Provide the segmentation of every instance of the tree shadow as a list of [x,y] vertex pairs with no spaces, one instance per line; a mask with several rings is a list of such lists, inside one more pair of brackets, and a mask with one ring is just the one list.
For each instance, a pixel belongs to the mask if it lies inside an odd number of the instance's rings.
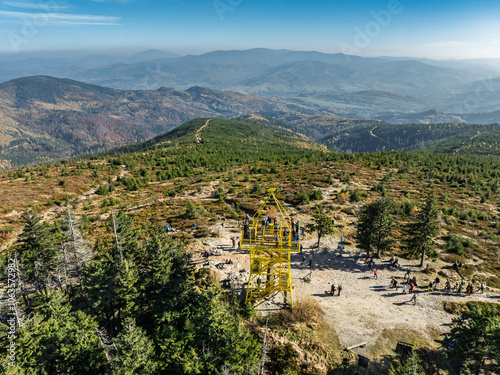
[[312,296],[323,297],[328,297],[332,298],[336,296],[329,295],[331,294],[330,293],[326,291],[325,290],[325,294],[321,293],[312,294]]
[[[305,251],[302,253],[293,253],[291,257],[291,265],[292,269],[299,269],[308,267],[310,258],[312,261],[312,269],[317,270],[341,270],[356,273],[364,273],[370,270],[364,262],[364,256],[352,255],[345,256],[347,255],[338,256],[338,252],[317,252]],[[302,260],[303,256],[307,259],[304,263]]]

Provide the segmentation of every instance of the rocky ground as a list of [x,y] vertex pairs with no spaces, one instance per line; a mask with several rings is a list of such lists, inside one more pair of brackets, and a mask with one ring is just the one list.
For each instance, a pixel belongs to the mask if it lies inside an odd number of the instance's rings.
[[[389,258],[375,261],[375,267],[380,270],[376,279],[364,261],[364,254],[355,248],[347,249],[340,255],[337,249],[338,239],[328,238],[322,242],[320,250],[311,248],[316,242],[317,238],[309,238],[303,241],[304,254],[293,254],[291,263],[294,285],[293,296],[294,301],[310,298],[316,299],[324,311],[324,318],[338,333],[341,343],[346,347],[366,341],[366,347],[355,350],[357,353],[370,356],[378,356],[395,349],[386,347],[393,344],[395,340],[405,340],[422,342],[431,346],[437,346],[437,342],[449,329],[454,315],[444,312],[443,301],[481,301],[498,302],[500,297],[497,292],[476,293],[471,296],[448,294],[443,291],[445,277],[440,276],[441,284],[435,292],[427,292],[427,286],[436,275],[421,272],[417,261],[400,260],[402,267],[396,270],[389,265]],[[203,240],[203,248],[214,253],[208,260],[199,253],[193,259],[198,267],[209,267],[218,271],[222,280],[231,279],[233,288],[243,294],[249,273],[249,253],[232,248],[231,238],[240,236],[236,221],[227,220],[222,227],[222,221],[211,228],[217,237]],[[403,294],[401,286],[396,289],[390,287],[390,280],[393,275],[401,284],[407,267],[411,268],[421,287],[417,289],[417,304],[411,303],[411,295]],[[283,297],[279,296],[257,304],[257,310],[264,314],[283,308]],[[341,283],[343,288],[340,295],[332,296],[328,293],[333,282],[337,287]],[[226,259],[231,259],[234,264],[225,264]],[[308,259],[312,259],[310,268]]]

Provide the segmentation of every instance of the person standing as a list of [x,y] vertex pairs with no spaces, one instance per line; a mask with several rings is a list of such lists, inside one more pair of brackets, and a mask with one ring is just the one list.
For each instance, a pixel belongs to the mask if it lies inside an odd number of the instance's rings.
[[333,282],[331,285],[331,290],[330,292],[331,296],[334,296],[335,290],[335,286]]
[[417,293],[413,293],[413,295],[410,301],[411,302],[412,300],[415,306],[417,302]]
[[375,279],[378,279],[378,271],[376,268],[373,273]]
[[342,290],[342,286],[343,285],[339,284],[338,289],[338,295],[339,297]]
[[408,268],[405,275],[405,278],[410,278],[411,271],[410,268]]

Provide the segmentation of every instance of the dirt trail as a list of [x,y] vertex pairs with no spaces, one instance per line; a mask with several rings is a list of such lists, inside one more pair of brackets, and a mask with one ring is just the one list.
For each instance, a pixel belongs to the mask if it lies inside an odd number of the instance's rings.
[[[43,220],[49,221],[54,219],[58,215],[56,214],[65,208],[55,205],[49,209],[42,214]],[[77,198],[79,202],[81,202],[87,199],[91,199],[92,197],[96,195],[96,190],[97,192],[98,187],[94,187],[83,193]],[[112,181],[116,181],[118,177],[122,177],[130,172],[124,166],[120,166],[121,171],[119,176],[113,177]]]
[[204,125],[198,129],[197,133],[196,134],[196,141],[197,143],[201,143],[202,140],[201,135],[201,131],[208,126],[210,122],[213,119],[208,119]]

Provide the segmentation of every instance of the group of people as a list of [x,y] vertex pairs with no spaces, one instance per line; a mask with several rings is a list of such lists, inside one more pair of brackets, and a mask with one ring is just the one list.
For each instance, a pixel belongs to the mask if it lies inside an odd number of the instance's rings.
[[392,256],[389,261],[392,264],[390,265],[396,268],[399,268],[400,264],[399,266],[399,261],[397,257]]
[[[464,291],[470,296],[474,293],[474,287],[472,283],[468,283],[466,287],[466,282],[463,278],[459,283],[458,281],[452,289],[450,279],[447,279],[443,290],[448,291],[454,290],[458,296]],[[405,275],[406,280],[403,284],[403,294],[409,293],[413,293],[416,286],[418,287],[416,277],[410,278],[411,271],[409,269]],[[428,292],[432,292],[437,289],[441,281],[439,277],[435,277],[434,281],[429,282],[427,289]],[[391,278],[391,287],[397,288],[398,282],[393,275]],[[483,294],[486,289],[485,283],[481,283],[479,289]]]
[[339,284],[337,290],[334,283],[332,283],[331,286],[330,295],[333,296],[334,296],[336,290],[338,291],[338,295],[339,297],[342,290],[342,284]]

